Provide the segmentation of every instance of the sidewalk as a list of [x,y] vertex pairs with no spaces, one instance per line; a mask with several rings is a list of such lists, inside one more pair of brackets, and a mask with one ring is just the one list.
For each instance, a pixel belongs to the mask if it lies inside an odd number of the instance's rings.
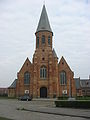
[[[65,116],[78,117],[90,119],[90,109],[81,109],[67,108],[58,108],[54,106],[56,105],[53,106],[49,107],[51,106],[47,107],[49,106],[38,106],[40,107],[36,106],[32,107],[33,106],[28,106],[28,108],[25,108],[25,110],[33,112],[36,112],[49,114],[60,115]],[[50,99],[46,102],[49,102],[51,100],[53,103],[54,101],[54,99]],[[41,101],[39,100],[43,101],[43,98],[42,100],[40,99],[37,100],[36,98],[36,101]]]

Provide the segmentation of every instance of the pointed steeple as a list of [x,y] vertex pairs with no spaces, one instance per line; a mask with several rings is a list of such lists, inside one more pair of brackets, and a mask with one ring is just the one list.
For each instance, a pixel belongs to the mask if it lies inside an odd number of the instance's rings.
[[41,14],[38,26],[36,32],[36,33],[40,31],[48,31],[53,33],[51,29],[48,17],[46,10],[45,5],[43,5],[42,13]]

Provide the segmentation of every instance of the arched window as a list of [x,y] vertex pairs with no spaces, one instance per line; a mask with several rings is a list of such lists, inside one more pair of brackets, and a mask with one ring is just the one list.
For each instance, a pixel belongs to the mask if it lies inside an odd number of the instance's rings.
[[48,45],[50,45],[50,36],[48,36]]
[[30,73],[29,72],[25,72],[24,77],[24,84],[30,84]]
[[46,79],[47,75],[47,70],[45,66],[42,66],[40,69],[40,78],[42,79]]
[[45,44],[45,35],[42,35],[42,44]]
[[39,46],[39,36],[37,36],[37,49]]
[[62,85],[66,85],[67,83],[66,76],[66,72],[64,71],[63,70],[60,74],[60,84]]

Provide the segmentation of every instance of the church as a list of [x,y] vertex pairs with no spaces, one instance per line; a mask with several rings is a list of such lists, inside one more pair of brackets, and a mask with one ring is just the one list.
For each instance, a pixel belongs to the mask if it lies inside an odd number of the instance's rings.
[[69,96],[71,93],[71,96],[76,96],[76,90],[75,85],[74,74],[73,72],[62,55],[60,61],[58,61],[58,58],[54,48],[53,47],[53,32],[51,28],[47,13],[45,5],[43,5],[43,6],[39,22],[35,33],[36,39],[36,46],[32,61],[32,62],[27,58],[20,70],[17,74],[17,79],[15,79],[8,89],[8,96],[11,97],[17,97],[22,96],[25,94],[27,94],[33,97],[34,98],[53,98],[61,96]]

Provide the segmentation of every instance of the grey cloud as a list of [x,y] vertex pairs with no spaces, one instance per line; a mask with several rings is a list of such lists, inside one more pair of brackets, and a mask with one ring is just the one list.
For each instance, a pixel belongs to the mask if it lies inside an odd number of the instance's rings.
[[[0,69],[0,87],[7,86],[9,86],[12,81],[17,77],[17,73],[20,69],[22,65],[27,57],[32,61],[33,54],[35,49],[35,33],[41,12],[42,7],[43,3],[42,0],[35,1],[29,0],[14,0],[16,1],[8,0],[0,0]],[[82,78],[87,78],[90,73],[90,66],[89,62],[90,58],[90,11],[90,2],[86,3],[86,1],[84,0],[46,0],[46,6],[50,21],[51,26],[54,33],[53,44],[59,58],[63,55],[73,71],[74,71],[76,77],[80,76]]]

